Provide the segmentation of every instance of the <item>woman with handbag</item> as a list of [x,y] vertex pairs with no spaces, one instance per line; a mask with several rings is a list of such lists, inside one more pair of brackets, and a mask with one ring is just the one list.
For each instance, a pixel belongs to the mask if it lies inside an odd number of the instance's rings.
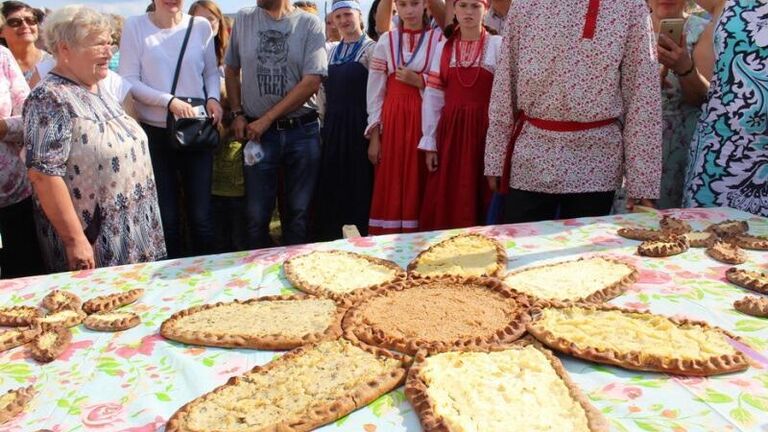
[[213,252],[215,238],[211,206],[211,190],[213,151],[219,140],[215,127],[221,119],[220,80],[215,50],[214,35],[206,18],[192,17],[182,12],[183,0],[155,2],[155,11],[126,20],[120,44],[121,59],[119,69],[121,75],[133,85],[132,92],[136,100],[136,112],[149,140],[149,149],[156,180],[163,225],[169,259],[182,256],[182,232],[180,220],[179,201],[183,191],[190,227],[192,255],[201,255]]

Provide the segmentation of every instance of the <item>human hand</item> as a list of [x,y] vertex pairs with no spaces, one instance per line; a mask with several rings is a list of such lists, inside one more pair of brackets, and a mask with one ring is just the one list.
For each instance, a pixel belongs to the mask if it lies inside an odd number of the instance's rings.
[[246,130],[246,134],[248,139],[260,142],[262,135],[270,128],[272,121],[266,116],[264,116],[248,124]]
[[490,189],[493,192],[499,192],[500,177],[496,176],[486,176],[487,181]]
[[65,249],[69,270],[73,271],[78,270],[87,270],[95,268],[95,260],[93,248],[84,235],[80,237],[69,244],[65,244]]
[[420,74],[411,70],[401,66],[395,72],[397,80],[417,88],[422,89],[424,88],[424,82]]
[[631,212],[635,210],[636,206],[640,206],[652,209],[655,209],[656,207],[654,200],[647,199],[643,199],[627,198],[626,205],[626,209]]
[[173,98],[168,108],[170,112],[178,118],[192,118],[197,116],[196,112],[192,105],[177,98]]
[[429,172],[436,172],[438,168],[438,157],[437,152],[431,151],[427,151],[426,154],[426,162],[427,168]]
[[246,130],[248,126],[248,122],[244,115],[236,116],[233,121],[231,126],[233,131],[234,131],[234,135],[235,139],[241,141],[245,139],[246,135]]
[[380,135],[378,129],[371,132],[371,134],[368,149],[368,157],[370,162],[374,165],[378,165],[381,159],[380,142]]
[[212,118],[214,125],[218,125],[221,121],[223,117],[223,110],[220,104],[217,100],[213,99],[208,99],[206,102],[206,109],[208,116]]
[[[659,61],[664,66],[678,74],[682,74],[691,69],[693,65],[693,61],[689,52],[685,45],[681,46],[664,34],[660,34],[657,48]],[[685,41],[687,39],[684,33],[681,40]]]

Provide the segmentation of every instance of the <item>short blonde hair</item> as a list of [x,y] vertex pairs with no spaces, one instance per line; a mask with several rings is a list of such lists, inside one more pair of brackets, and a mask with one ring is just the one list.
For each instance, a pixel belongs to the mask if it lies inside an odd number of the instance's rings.
[[83,5],[69,5],[56,10],[45,19],[42,30],[42,34],[47,51],[56,56],[60,42],[74,47],[79,44],[89,35],[95,32],[103,32],[111,35],[112,29],[110,17]]

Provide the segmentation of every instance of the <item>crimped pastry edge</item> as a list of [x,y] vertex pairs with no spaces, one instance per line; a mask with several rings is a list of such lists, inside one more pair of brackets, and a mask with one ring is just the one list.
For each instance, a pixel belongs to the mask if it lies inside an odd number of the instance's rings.
[[[30,345],[30,353],[33,358],[38,361],[44,363],[52,362],[64,352],[71,341],[72,337],[71,331],[66,327],[60,326],[43,331],[37,335]],[[39,339],[48,333],[54,333],[56,336],[56,342],[50,348],[41,348],[38,344]]]
[[[0,308],[0,326],[17,327],[24,327],[33,325],[36,319],[42,316],[41,312],[36,307],[21,305],[23,306],[13,306]],[[7,315],[8,312],[15,312],[18,311],[27,311],[23,316],[17,316]]]
[[[63,309],[52,313],[40,318],[36,319],[36,325],[40,326],[43,331],[49,330],[58,327],[67,327],[67,328],[76,326],[82,323],[86,317],[86,313],[81,310]],[[76,312],[76,316],[71,317],[63,321],[58,322],[54,323],[48,323],[41,320],[56,314],[62,313],[68,311]]]
[[16,397],[13,402],[0,411],[0,425],[4,424],[23,412],[26,407],[36,393],[33,386],[30,386],[9,390],[5,394],[15,393]]
[[[412,358],[407,356],[363,344],[358,341],[348,341],[354,345],[378,357],[384,357],[398,360],[401,364],[399,368],[388,373],[380,375],[367,382],[365,387],[356,389],[353,393],[345,395],[329,404],[318,404],[310,408],[306,414],[284,420],[280,423],[266,428],[267,431],[288,431],[299,432],[309,431],[336,420],[351,412],[372,402],[381,396],[398,387],[404,382],[408,368],[412,362]],[[304,354],[323,341],[319,341],[296,348],[286,353],[280,357],[262,366],[258,366],[239,376],[231,377],[226,383],[203,395],[187,403],[177,410],[168,421],[166,425],[166,432],[196,432],[186,427],[185,421],[195,402],[205,400],[214,396],[227,387],[236,384],[247,374],[260,373],[266,373],[277,365],[289,361]]]
[[[528,296],[536,305],[563,305],[573,303],[602,303],[619,296],[625,292],[629,286],[635,283],[639,275],[638,269],[633,265],[627,262],[612,258],[605,257],[599,256],[586,257],[573,260],[560,261],[560,262],[536,266],[527,267],[507,273],[501,281],[503,285],[512,291],[519,294]],[[631,273],[620,280],[585,297],[569,300],[550,299],[538,297],[534,295],[520,291],[515,290],[515,288],[505,282],[507,277],[535,269],[553,267],[570,262],[575,262],[598,258],[607,261],[624,265],[632,269]]]
[[111,311],[123,306],[136,302],[144,293],[144,289],[140,288],[136,288],[125,292],[117,293],[94,297],[83,303],[82,310],[88,314]]
[[746,234],[740,234],[742,235],[737,235],[733,238],[736,244],[740,247],[744,249],[764,251],[768,251],[768,236],[757,236]]
[[[405,279],[408,275],[400,266],[393,262],[388,260],[359,253],[341,250],[329,250],[327,251],[313,251],[308,253],[295,256],[285,261],[283,265],[284,274],[292,286],[305,293],[321,297],[329,298],[335,301],[348,301],[353,302],[358,301],[370,295],[370,291],[384,285]],[[302,278],[293,267],[293,261],[300,258],[313,254],[318,252],[347,255],[363,259],[375,265],[383,266],[395,271],[395,275],[391,280],[376,284],[359,288],[346,293],[341,293],[335,292],[316,284],[312,284]]]
[[655,229],[642,228],[622,227],[617,230],[617,235],[624,238],[632,240],[644,241],[653,240],[657,240],[664,237],[666,235],[663,231]]
[[[627,369],[668,373],[676,375],[693,376],[706,376],[729,373],[747,369],[749,365],[747,358],[738,350],[734,348],[736,354],[713,357],[706,360],[694,360],[672,359],[673,365],[664,365],[669,359],[645,354],[635,351],[620,353],[613,350],[599,350],[593,347],[585,348],[579,348],[574,344],[563,338],[557,336],[548,330],[536,327],[536,323],[540,315],[541,309],[532,311],[532,320],[527,327],[530,334],[538,340],[552,349],[576,357],[599,363],[614,365]],[[711,326],[707,322],[673,318],[657,314],[612,306],[607,304],[600,305],[590,304],[578,304],[561,306],[547,306],[551,308],[562,308],[576,306],[585,309],[607,311],[618,311],[630,314],[661,316],[671,321],[678,326],[687,325],[693,325],[720,332],[725,336],[743,343],[739,337],[719,327]]]
[[[64,309],[71,309],[78,310],[82,308],[82,301],[79,296],[69,291],[55,289],[50,292],[42,299],[41,306],[50,312],[57,312]],[[64,304],[57,304],[53,299],[58,292],[68,299]]]
[[638,255],[649,257],[668,257],[680,254],[686,252],[689,248],[689,243],[687,237],[680,235],[669,234],[663,238],[656,240],[648,240],[638,245],[637,250]]
[[[583,409],[591,432],[608,432],[611,426],[599,410],[595,408],[572,380],[560,361],[553,353],[531,337],[525,337],[510,345],[504,346],[490,345],[482,350],[462,348],[454,351],[459,352],[471,352],[475,351],[484,352],[501,351],[513,349],[521,349],[527,346],[532,345],[546,357],[557,374],[566,386],[570,395]],[[427,392],[428,384],[419,376],[426,358],[437,353],[430,353],[425,350],[420,350],[417,354],[406,378],[405,391],[406,396],[418,415],[424,432],[452,432],[449,426],[437,415]]]
[[[160,334],[167,339],[194,345],[272,350],[282,350],[293,349],[306,344],[325,340],[336,339],[341,336],[342,332],[341,322],[347,310],[348,302],[303,294],[294,295],[279,295],[259,297],[241,301],[237,300],[230,302],[218,302],[214,304],[196,306],[175,313],[163,322],[160,329]],[[302,300],[332,300],[336,305],[336,311],[332,318],[328,327],[322,332],[311,333],[299,338],[288,338],[278,334],[262,337],[255,337],[249,338],[229,335],[225,335],[217,340],[215,335],[209,332],[201,331],[187,331],[179,330],[176,326],[177,321],[187,316],[206,310],[235,303],[244,304],[266,301],[300,301]]]
[[[419,350],[424,349],[431,353],[450,351],[461,348],[482,348],[492,345],[508,345],[521,337],[526,332],[526,325],[530,320],[529,310],[531,305],[529,297],[513,292],[504,286],[499,279],[483,277],[440,276],[435,277],[411,279],[381,287],[376,290],[376,294],[350,307],[342,323],[345,338],[365,344],[414,356]],[[363,310],[368,301],[379,296],[384,296],[388,294],[440,282],[447,284],[470,284],[483,285],[490,290],[506,298],[514,301],[518,308],[513,320],[507,323],[504,327],[497,330],[489,337],[475,337],[458,339],[451,343],[445,342],[433,342],[395,337],[385,334],[383,330],[366,323],[363,314]]]
[[768,298],[752,296],[746,296],[741,299],[735,301],[733,305],[736,310],[749,315],[762,318],[768,318]]
[[[747,257],[743,250],[734,244],[718,240],[710,247],[706,249],[707,255],[716,260],[728,264],[742,264],[747,261]],[[732,247],[734,251],[722,250],[722,248],[730,248]]]
[[[695,248],[707,248],[712,246],[718,239],[717,235],[713,232],[709,231],[692,231],[685,234],[685,235],[689,242],[690,247]],[[690,238],[687,234],[697,234],[700,233],[704,233],[708,234],[708,237],[702,240],[695,240]]]
[[[137,326],[141,323],[140,317],[136,314],[132,312],[122,312],[110,311],[108,312],[100,312],[89,315],[84,319],[83,323],[86,328],[96,331],[113,332],[124,331]],[[122,313],[128,315],[127,317],[107,322],[103,320],[99,320],[100,316],[106,314],[112,314],[114,313]]]
[[33,326],[21,328],[13,328],[6,331],[17,333],[17,335],[12,339],[0,344],[0,352],[4,352],[31,342],[41,331],[40,326],[34,325]]
[[[730,219],[718,223],[714,223],[708,226],[704,231],[710,231],[716,233],[720,237],[728,237],[743,234],[749,232],[749,223],[745,220],[730,220]],[[723,227],[730,224],[736,224],[736,228],[724,229]]]
[[496,264],[497,268],[491,274],[480,276],[483,277],[500,277],[506,271],[507,259],[507,255],[506,250],[502,244],[495,238],[479,233],[464,233],[455,235],[431,245],[426,249],[420,252],[407,266],[407,270],[409,278],[430,278],[446,276],[454,276],[469,277],[465,275],[444,275],[434,276],[420,274],[416,269],[422,256],[428,253],[442,244],[461,237],[478,237],[493,244],[496,250]]
[[666,215],[660,219],[659,224],[660,227],[663,232],[675,234],[679,235],[683,235],[693,231],[691,226],[685,221],[681,219]]
[[726,279],[730,282],[738,286],[763,294],[768,294],[768,275],[760,272],[732,267],[726,271]]

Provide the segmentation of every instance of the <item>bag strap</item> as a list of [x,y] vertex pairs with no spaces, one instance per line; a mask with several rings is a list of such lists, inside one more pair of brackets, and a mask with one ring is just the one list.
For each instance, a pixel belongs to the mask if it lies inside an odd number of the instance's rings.
[[172,87],[170,93],[175,96],[175,92],[177,87],[179,75],[182,63],[188,42],[190,37],[194,22],[194,17],[190,15],[190,21],[183,41],[175,71],[174,76]]

